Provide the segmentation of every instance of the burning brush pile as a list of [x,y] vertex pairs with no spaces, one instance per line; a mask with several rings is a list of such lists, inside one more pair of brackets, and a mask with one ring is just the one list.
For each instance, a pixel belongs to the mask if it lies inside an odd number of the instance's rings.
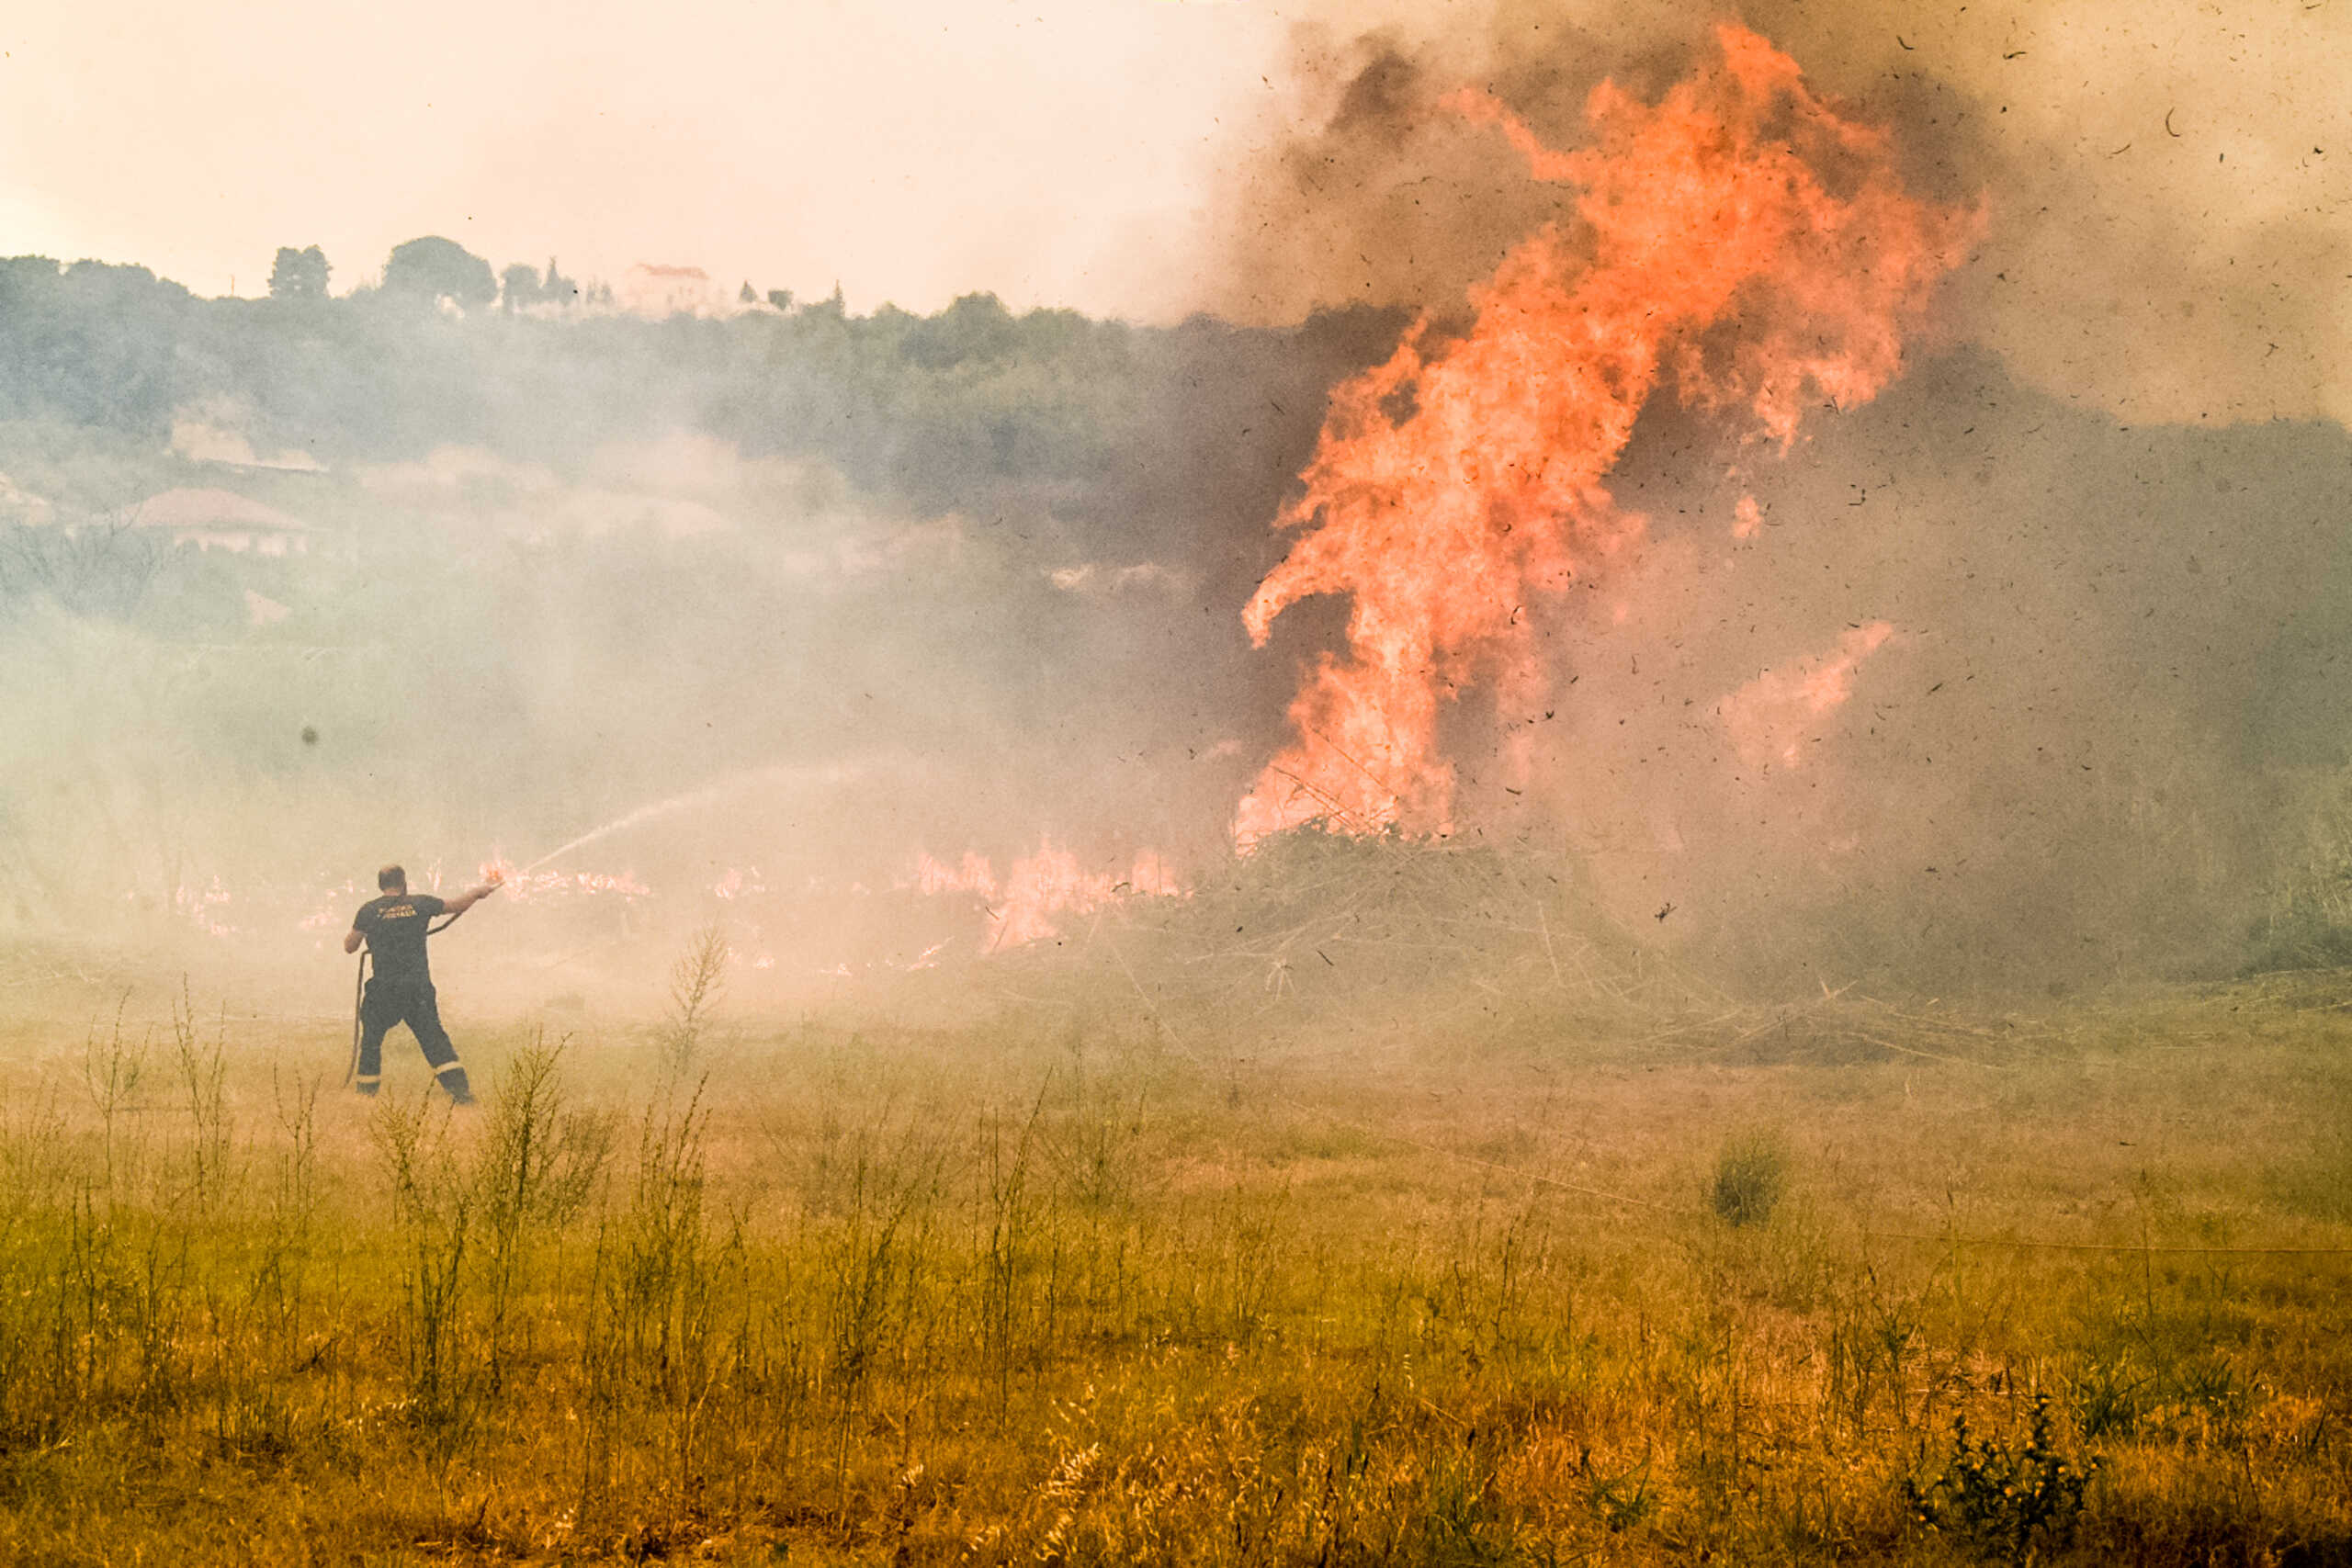
[[[1457,1042],[1527,1041],[1647,1060],[1828,1064],[1914,1059],[2007,1071],[2060,1045],[2077,1044],[2102,1027],[2092,1014],[2059,1023],[2050,1017],[1878,996],[1853,983],[1781,1001],[1728,994],[1656,937],[1611,919],[1578,856],[1521,843],[1508,846],[1348,832],[1313,822],[1259,840],[1187,893],[1129,894],[1061,916],[1057,936],[994,951],[987,960],[996,996],[1019,1002],[1043,996],[1145,1020],[1179,1050],[1222,1050],[1237,1040],[1278,1043],[1410,1025],[1414,1032]],[[2240,998],[2225,987],[2212,990],[2211,1013]]]
[[1356,834],[1317,821],[1259,840],[1180,896],[1123,897],[1065,921],[1061,939],[998,953],[992,962],[1015,996],[1035,985],[1092,993],[1113,1010],[1139,1009],[1179,1039],[1226,1030],[1384,1021],[1403,1014],[1440,1026],[1540,1015],[1553,1022],[1605,1032],[1724,1010],[1723,994],[1609,919],[1575,856],[1523,845],[1504,849],[1385,832]]

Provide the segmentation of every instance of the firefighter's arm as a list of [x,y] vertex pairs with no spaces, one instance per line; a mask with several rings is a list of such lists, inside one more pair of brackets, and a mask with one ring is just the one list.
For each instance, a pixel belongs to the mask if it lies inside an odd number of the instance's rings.
[[499,880],[492,879],[469,889],[445,903],[445,912],[451,916],[459,915],[498,889]]
[[346,932],[344,942],[344,950],[347,954],[356,953],[365,941],[364,933],[356,927]]

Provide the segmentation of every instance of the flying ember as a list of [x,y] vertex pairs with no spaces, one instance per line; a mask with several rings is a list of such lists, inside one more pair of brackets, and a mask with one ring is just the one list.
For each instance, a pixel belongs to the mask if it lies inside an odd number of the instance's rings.
[[[1439,346],[1425,315],[1388,360],[1337,389],[1300,497],[1276,521],[1302,535],[1245,608],[1246,629],[1260,647],[1284,608],[1316,593],[1350,596],[1346,652],[1322,654],[1288,708],[1295,738],[1261,773],[1233,819],[1238,844],[1316,819],[1343,830],[1444,834],[1453,826],[1455,774],[1438,737],[1442,704],[1476,686],[1514,710],[1541,705],[1553,682],[1525,612],[1532,601],[1594,580],[1646,533],[1645,516],[1619,505],[1606,486],[1647,399],[1663,384],[1686,406],[1744,422],[1754,438],[1788,449],[1808,406],[1867,402],[1900,373],[1904,343],[1979,226],[1978,211],[1935,207],[1905,193],[1886,131],[1849,118],[1807,88],[1794,62],[1753,32],[1730,24],[1717,29],[1720,56],[1651,106],[1604,82],[1587,102],[1591,146],[1555,152],[1490,97],[1465,90],[1444,100],[1458,114],[1498,128],[1539,179],[1577,186],[1575,222],[1552,222],[1518,244],[1470,299],[1475,321],[1462,339]],[[1737,516],[1738,537],[1755,533],[1753,502]],[[1869,649],[1844,649],[1844,671]]]

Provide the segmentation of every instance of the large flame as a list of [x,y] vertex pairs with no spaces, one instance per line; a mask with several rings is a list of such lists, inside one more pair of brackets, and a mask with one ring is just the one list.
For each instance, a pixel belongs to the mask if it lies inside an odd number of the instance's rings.
[[1645,533],[1645,519],[1619,508],[1605,487],[1645,402],[1663,380],[1690,406],[1752,419],[1759,434],[1787,448],[1807,406],[1867,401],[1899,372],[1904,341],[1976,227],[1976,214],[1930,206],[1905,193],[1885,131],[1846,118],[1807,88],[1794,62],[1752,31],[1726,24],[1716,32],[1722,57],[1651,107],[1604,82],[1587,104],[1593,145],[1557,152],[1483,94],[1455,93],[1446,107],[1501,130],[1540,179],[1578,185],[1577,226],[1550,224],[1519,244],[1470,299],[1476,320],[1463,340],[1433,348],[1425,318],[1387,361],[1337,389],[1301,496],[1276,523],[1306,531],[1249,603],[1244,624],[1259,646],[1283,608],[1319,592],[1351,596],[1347,654],[1321,658],[1288,710],[1296,737],[1265,769],[1235,817],[1238,843],[1317,818],[1345,829],[1444,833],[1453,823],[1454,773],[1437,743],[1442,702],[1482,683],[1510,706],[1539,701],[1549,685],[1526,612],[1536,594],[1557,594]]

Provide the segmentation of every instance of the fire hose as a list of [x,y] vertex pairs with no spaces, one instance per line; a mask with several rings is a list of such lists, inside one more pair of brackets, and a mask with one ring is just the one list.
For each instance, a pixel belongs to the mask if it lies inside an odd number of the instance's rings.
[[[349,1089],[355,1080],[363,1032],[365,987],[370,964],[371,951],[364,942],[358,955],[356,976],[354,1016],[351,1051],[342,1088]],[[461,909],[426,927],[427,937],[443,932],[460,919],[465,911]]]

